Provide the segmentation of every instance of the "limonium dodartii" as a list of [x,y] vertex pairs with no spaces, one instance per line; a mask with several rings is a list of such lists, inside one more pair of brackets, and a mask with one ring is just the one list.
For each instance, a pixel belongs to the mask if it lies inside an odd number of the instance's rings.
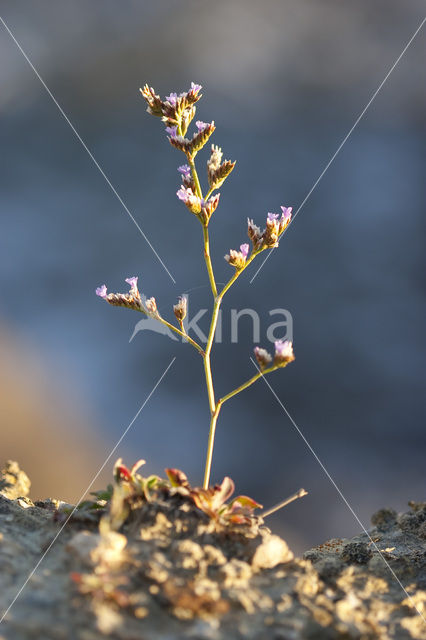
[[213,298],[213,307],[207,343],[204,348],[188,335],[183,322],[187,313],[187,299],[183,295],[172,308],[178,327],[161,316],[154,297],[141,299],[137,277],[126,278],[131,290],[127,293],[108,293],[105,284],[95,290],[97,295],[112,305],[131,308],[157,320],[182,337],[198,351],[203,360],[210,410],[210,426],[203,486],[206,491],[209,485],[216,424],[220,410],[225,402],[251,385],[262,376],[285,366],[294,360],[292,342],[279,340],[275,342],[275,352],[272,356],[265,348],[255,346],[254,353],[258,366],[258,372],[251,378],[218,400],[215,395],[211,364],[211,353],[217,325],[220,307],[224,296],[240,275],[263,250],[277,247],[281,236],[291,223],[292,207],[281,206],[281,214],[268,212],[263,230],[249,218],[247,232],[251,245],[243,242],[238,249],[230,249],[225,258],[234,271],[227,283],[218,291],[210,255],[209,232],[210,220],[219,203],[220,193],[213,193],[223,185],[235,166],[235,162],[223,159],[222,149],[212,143],[207,166],[208,189],[203,193],[195,163],[195,156],[207,143],[215,130],[214,122],[196,121],[192,136],[188,131],[196,112],[195,105],[201,97],[201,85],[193,83],[187,92],[169,94],[163,99],[149,86],[145,85],[141,92],[148,106],[147,111],[162,120],[170,144],[186,155],[186,162],[177,167],[182,184],[177,191],[177,197],[200,222],[203,233],[203,252]]

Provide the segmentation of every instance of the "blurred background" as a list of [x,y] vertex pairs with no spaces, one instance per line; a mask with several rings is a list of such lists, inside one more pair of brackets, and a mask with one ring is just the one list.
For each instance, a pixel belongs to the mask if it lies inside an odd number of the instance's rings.
[[[0,391],[1,461],[16,458],[33,479],[33,497],[50,495],[77,501],[174,356],[175,362],[94,485],[100,489],[110,478],[113,461],[121,455],[128,464],[143,456],[149,472],[160,473],[166,465],[184,469],[194,484],[202,482],[208,427],[208,408],[201,359],[189,346],[143,330],[129,343],[138,316],[130,311],[107,307],[93,292],[104,281],[112,291],[127,291],[124,278],[139,274],[142,293],[154,297],[168,319],[178,295],[189,290],[191,313],[212,303],[201,251],[201,228],[175,196],[180,184],[176,168],[185,158],[168,144],[162,123],[148,115],[138,89],[147,81],[162,95],[187,89],[193,80],[204,85],[197,116],[218,126],[213,139],[238,166],[221,190],[221,203],[211,223],[213,261],[218,282],[225,282],[233,272],[222,256],[246,240],[246,216],[263,225],[267,211],[278,211],[280,203],[297,208],[424,17],[424,2],[309,0],[242,0],[137,2],[38,0],[25,4],[3,0],[1,15],[175,278],[173,283],[83,148],[4,27],[0,24],[0,172],[1,194],[0,249]],[[213,360],[217,394],[222,395],[253,374],[250,319],[241,320],[238,345],[230,342],[229,309],[251,307],[260,310],[264,347],[271,309],[282,307],[293,313],[296,362],[268,378],[271,385],[365,526],[374,510],[387,505],[402,510],[409,499],[424,500],[425,408],[425,66],[426,33],[421,31],[253,284],[249,282],[259,263],[242,276],[224,302],[223,343],[216,346]],[[261,381],[225,406],[219,419],[212,480],[231,474],[239,492],[251,495],[268,507],[303,486],[310,495],[268,519],[268,524],[299,552],[330,537],[352,536],[361,528],[266,385]],[[197,157],[203,181],[207,150]]]

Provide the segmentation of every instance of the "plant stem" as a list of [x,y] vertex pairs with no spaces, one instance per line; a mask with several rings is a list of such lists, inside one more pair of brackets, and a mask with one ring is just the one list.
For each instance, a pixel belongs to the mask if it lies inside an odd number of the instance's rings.
[[202,193],[200,184],[195,164],[194,159],[192,156],[189,155],[187,156],[195,186],[196,190],[196,194],[201,200],[202,198]]
[[[243,269],[237,270],[220,292],[215,298],[208,338],[204,355],[203,360],[211,414],[211,418],[208,442],[203,488],[208,488],[210,479],[211,466],[214,444],[216,424],[222,403],[228,399],[228,395],[216,404],[215,399],[211,368],[210,356],[217,324],[218,315],[223,298],[225,294],[250,262],[254,259],[255,255],[252,255],[247,261]],[[227,394],[231,397],[251,384],[263,374],[258,374],[253,379],[234,392]]]
[[260,378],[266,374],[274,371],[280,367],[274,365],[262,371],[260,371],[251,378],[241,385],[221,398],[218,402],[224,404],[228,400],[244,390],[250,386]]
[[221,406],[221,401],[218,402],[214,411],[211,417],[209,435],[205,468],[203,487],[204,489],[208,489],[209,486],[211,469],[213,451],[216,426],[217,421]]
[[212,264],[210,255],[209,238],[208,228],[207,225],[203,224],[204,251],[204,256],[207,268],[211,289],[215,300],[217,296],[217,288],[214,276]]
[[156,319],[173,331],[179,335],[187,341],[204,357],[205,353],[201,346],[189,336],[186,332],[182,331],[170,323],[160,316],[159,315]]

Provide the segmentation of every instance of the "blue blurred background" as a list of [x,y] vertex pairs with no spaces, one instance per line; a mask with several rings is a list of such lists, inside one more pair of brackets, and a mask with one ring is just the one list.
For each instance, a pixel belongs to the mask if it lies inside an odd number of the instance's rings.
[[[218,126],[213,139],[238,166],[221,190],[221,202],[211,224],[213,258],[217,280],[226,282],[232,271],[222,256],[245,240],[247,215],[259,224],[282,204],[298,207],[423,18],[424,2],[303,0],[242,0],[137,2],[38,0],[25,4],[3,0],[1,15],[177,281],[173,284],[3,26],[0,26],[1,217],[0,230],[0,340],[2,459],[17,457],[32,476],[35,495],[63,491],[66,498],[77,500],[172,358],[177,359],[94,486],[102,486],[119,454],[129,463],[144,456],[149,472],[160,473],[166,465],[184,469],[194,484],[201,483],[208,429],[208,406],[200,358],[190,347],[144,331],[128,342],[138,318],[131,311],[108,308],[93,292],[104,281],[112,291],[126,291],[124,277],[139,275],[142,292],[152,296],[168,319],[178,295],[190,289],[191,312],[212,304],[201,252],[201,228],[175,196],[179,183],[176,168],[185,158],[168,144],[161,122],[148,115],[138,89],[147,81],[162,95],[187,89],[193,80],[204,85],[197,116]],[[265,345],[269,309],[284,307],[293,313],[296,362],[268,380],[359,517],[367,525],[372,511],[387,504],[401,510],[409,499],[424,499],[425,339],[425,32],[419,34],[253,284],[249,282],[257,266],[242,276],[224,303],[223,343],[215,348],[214,372],[220,396],[253,374],[251,329],[247,319],[237,345],[229,342],[229,309],[256,308],[262,313],[262,341]],[[310,495],[268,519],[298,552],[329,537],[354,535],[361,528],[265,384],[261,381],[224,407],[219,422],[213,466],[213,481],[231,474],[238,490],[269,506],[303,486]],[[203,180],[206,152],[198,158]]]

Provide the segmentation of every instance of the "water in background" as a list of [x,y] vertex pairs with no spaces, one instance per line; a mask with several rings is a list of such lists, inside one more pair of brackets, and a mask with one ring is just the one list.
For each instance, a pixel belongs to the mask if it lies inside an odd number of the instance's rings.
[[[176,168],[184,158],[169,146],[161,123],[147,115],[137,88],[147,81],[163,94],[185,89],[192,79],[205,85],[198,117],[216,122],[214,140],[238,166],[222,190],[222,199],[211,225],[215,276],[223,283],[232,272],[222,256],[245,240],[247,215],[259,224],[281,204],[298,207],[422,19],[422,3],[338,3],[251,1],[128,3],[125,10],[112,2],[32,2],[25,14],[11,5],[3,10],[5,20],[175,278],[174,285],[82,147],[6,31],[0,28],[1,203],[0,250],[1,321],[36,347],[56,384],[73,390],[101,426],[106,457],[174,355],[176,362],[116,452],[130,462],[144,456],[152,473],[170,465],[183,468],[195,483],[201,483],[208,427],[208,408],[199,356],[187,346],[143,331],[128,343],[137,319],[132,312],[108,308],[93,293],[104,281],[112,290],[123,291],[125,277],[139,275],[142,292],[154,296],[165,315],[180,293],[190,290],[191,309],[211,304],[201,253],[201,228],[174,195],[179,185]],[[236,344],[230,344],[226,311],[248,307],[261,309],[265,342],[269,308],[284,307],[292,311],[296,362],[269,379],[279,398],[364,524],[373,510],[388,504],[402,510],[408,499],[424,499],[424,339],[425,121],[424,32],[417,37],[253,284],[248,283],[256,267],[240,279],[224,304],[224,343],[216,348],[214,364],[219,396],[253,374],[250,322]],[[303,485],[311,494],[269,521],[299,551],[330,536],[348,536],[361,529],[314,456],[262,380],[223,409],[218,428],[212,479],[231,474],[240,490],[269,506]]]

